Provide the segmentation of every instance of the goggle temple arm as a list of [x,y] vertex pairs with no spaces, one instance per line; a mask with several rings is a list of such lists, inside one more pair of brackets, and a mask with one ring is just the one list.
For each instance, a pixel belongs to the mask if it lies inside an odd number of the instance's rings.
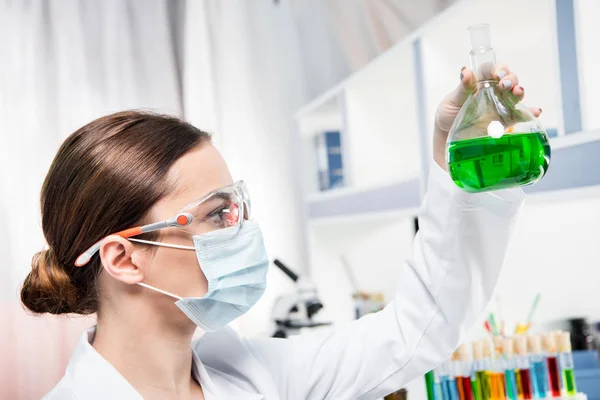
[[[193,216],[188,213],[180,213],[168,220],[132,228],[112,234],[117,235],[123,238],[127,238],[151,232],[168,227],[181,227],[189,225],[193,220]],[[104,238],[97,242],[89,248],[76,259],[75,266],[80,267],[86,265],[98,251],[106,238]]]

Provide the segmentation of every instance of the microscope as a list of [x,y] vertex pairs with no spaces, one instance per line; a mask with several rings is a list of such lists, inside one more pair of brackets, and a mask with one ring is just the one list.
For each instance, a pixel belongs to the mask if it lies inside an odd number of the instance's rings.
[[291,279],[296,285],[296,289],[294,293],[281,296],[276,299],[272,312],[272,316],[275,326],[275,331],[272,337],[284,338],[297,334],[303,329],[331,325],[331,323],[313,321],[312,317],[318,313],[323,307],[314,284],[306,277],[299,276],[280,261],[280,260],[276,259],[272,262]]

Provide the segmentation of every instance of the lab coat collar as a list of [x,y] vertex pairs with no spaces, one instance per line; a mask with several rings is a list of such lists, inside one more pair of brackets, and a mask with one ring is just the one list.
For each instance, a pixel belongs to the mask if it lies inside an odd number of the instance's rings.
[[[82,335],[67,367],[66,373],[73,385],[72,389],[76,398],[93,400],[118,399],[144,399],[120,373],[91,346],[97,329],[93,327],[86,330]],[[205,367],[196,353],[193,349],[193,375],[202,386],[206,400],[220,397]]]
[[70,379],[73,385],[72,389],[76,398],[89,399],[107,399],[111,398],[134,399],[143,399],[142,397],[117,370],[94,349],[90,344],[94,339],[96,331],[95,326],[87,330],[83,333],[67,367],[66,374]]

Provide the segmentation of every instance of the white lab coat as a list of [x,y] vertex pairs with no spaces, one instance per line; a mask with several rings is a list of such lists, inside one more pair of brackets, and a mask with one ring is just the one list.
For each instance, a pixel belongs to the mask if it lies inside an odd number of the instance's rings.
[[[302,335],[287,339],[242,339],[230,328],[206,334],[193,344],[193,374],[203,388],[206,400],[252,399],[277,400],[332,399],[339,400],[376,399],[399,389],[410,380],[423,374],[449,357],[490,299],[501,268],[513,223],[524,196],[521,190],[510,190],[497,193],[468,194],[458,189],[442,169],[432,164],[427,194],[420,215],[420,231],[415,240],[413,258],[399,268],[400,277],[396,298],[382,311],[364,317],[332,331]],[[135,399],[142,398],[114,367],[101,357],[90,344],[94,334],[94,327],[83,334],[61,382],[44,398],[50,400],[78,399],[82,400]]]

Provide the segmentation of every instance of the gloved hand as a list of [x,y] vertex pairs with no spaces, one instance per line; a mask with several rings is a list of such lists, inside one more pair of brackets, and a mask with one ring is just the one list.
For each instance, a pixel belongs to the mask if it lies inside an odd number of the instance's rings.
[[[445,170],[447,170],[447,166],[445,158],[445,151],[447,137],[450,129],[462,106],[470,95],[476,91],[476,78],[474,73],[469,68],[463,67],[460,74],[460,83],[457,88],[446,96],[439,105],[436,112],[434,128],[433,147],[433,157],[437,164]],[[487,72],[484,68],[482,72],[487,79],[494,79],[500,81],[499,87],[511,97],[515,104],[522,100],[524,96],[524,88],[518,85],[518,78],[516,74],[510,71],[506,65],[498,63]],[[541,114],[542,110],[536,107],[530,107],[530,111],[537,117]]]

